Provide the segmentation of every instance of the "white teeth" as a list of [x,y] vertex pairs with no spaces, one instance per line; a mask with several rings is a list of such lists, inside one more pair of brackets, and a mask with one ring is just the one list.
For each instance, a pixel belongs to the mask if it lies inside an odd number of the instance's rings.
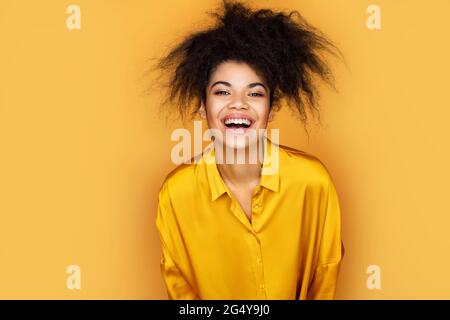
[[251,122],[249,119],[230,118],[225,120],[225,124],[244,124],[250,126]]

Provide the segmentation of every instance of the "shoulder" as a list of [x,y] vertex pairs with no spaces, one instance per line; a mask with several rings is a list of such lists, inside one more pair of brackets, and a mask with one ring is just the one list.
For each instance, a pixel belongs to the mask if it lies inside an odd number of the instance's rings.
[[324,162],[317,156],[311,153],[298,149],[282,145],[279,145],[280,159],[280,175],[282,175],[284,179],[293,183],[306,183],[310,185],[326,187],[332,182],[332,178],[330,172]]
[[164,196],[173,199],[188,198],[193,196],[195,186],[201,165],[196,164],[193,157],[189,162],[180,164],[169,172],[164,179],[159,192],[160,196]]

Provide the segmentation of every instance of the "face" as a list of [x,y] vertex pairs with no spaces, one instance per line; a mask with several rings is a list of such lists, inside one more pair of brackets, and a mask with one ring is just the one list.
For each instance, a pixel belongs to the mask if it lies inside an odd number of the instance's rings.
[[212,73],[206,88],[206,105],[203,104],[199,110],[200,116],[207,120],[208,128],[216,130],[221,134],[215,135],[215,142],[222,143],[223,147],[237,149],[248,148],[250,144],[257,142],[255,138],[259,138],[262,134],[262,129],[266,129],[269,121],[272,121],[274,115],[270,111],[270,93],[268,85],[248,64],[242,62],[232,61],[225,61],[218,65],[214,72]]

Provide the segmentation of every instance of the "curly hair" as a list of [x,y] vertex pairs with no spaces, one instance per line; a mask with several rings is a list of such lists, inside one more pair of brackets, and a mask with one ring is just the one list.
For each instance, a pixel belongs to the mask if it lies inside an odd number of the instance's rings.
[[165,85],[169,89],[163,105],[177,106],[179,115],[184,118],[188,115],[194,118],[202,102],[206,103],[206,88],[211,75],[220,63],[229,60],[248,63],[268,83],[270,91],[270,107],[279,110],[281,100],[285,99],[305,124],[308,118],[307,111],[316,111],[320,119],[318,104],[318,91],[313,78],[317,76],[335,89],[334,78],[329,66],[321,55],[322,52],[329,53],[336,57],[342,57],[340,50],[321,32],[306,22],[297,10],[288,13],[278,12],[268,9],[252,10],[241,2],[223,0],[223,8],[209,14],[216,18],[216,24],[212,27],[192,33],[174,46],[167,55],[158,60],[155,68],[170,78]]

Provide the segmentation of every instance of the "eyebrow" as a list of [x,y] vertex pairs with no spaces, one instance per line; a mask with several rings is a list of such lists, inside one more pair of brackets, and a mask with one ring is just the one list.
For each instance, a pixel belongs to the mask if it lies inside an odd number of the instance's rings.
[[[247,85],[248,88],[252,88],[256,86],[261,86],[267,91],[268,91],[266,87],[263,83],[258,82],[254,82]],[[221,84],[226,85],[224,86],[232,87],[232,86],[229,82],[223,81],[217,81],[211,85],[210,90],[216,85]]]

